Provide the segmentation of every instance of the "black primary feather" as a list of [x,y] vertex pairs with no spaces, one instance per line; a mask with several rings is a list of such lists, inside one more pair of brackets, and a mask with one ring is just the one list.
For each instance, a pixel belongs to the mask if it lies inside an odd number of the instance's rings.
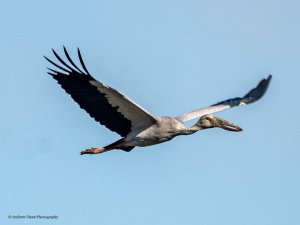
[[248,92],[244,97],[240,98],[241,97],[234,98],[219,102],[211,106],[224,105],[228,105],[231,107],[233,107],[238,106],[242,104],[249,104],[258,100],[264,95],[268,87],[272,77],[272,75],[269,75],[267,79],[263,79],[259,82],[257,86]]
[[124,138],[131,130],[131,121],[125,118],[122,114],[117,111],[119,107],[112,107],[109,103],[107,99],[105,94],[100,92],[97,88],[90,83],[90,81],[96,81],[89,73],[83,61],[83,60],[80,52],[78,48],[78,55],[81,65],[85,72],[85,73],[80,70],[74,63],[68,53],[66,49],[64,48],[65,55],[70,63],[74,68],[73,68],[60,58],[59,56],[53,49],[53,52],[56,57],[65,68],[55,63],[46,57],[45,56],[46,60],[65,73],[60,72],[49,68],[50,72],[48,72],[61,86],[79,105],[83,109],[93,118],[98,122],[106,127],[112,131],[116,132]]

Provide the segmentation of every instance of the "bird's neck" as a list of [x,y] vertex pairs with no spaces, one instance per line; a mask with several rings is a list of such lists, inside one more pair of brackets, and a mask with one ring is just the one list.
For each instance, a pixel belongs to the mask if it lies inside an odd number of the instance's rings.
[[189,135],[194,133],[203,129],[203,128],[200,127],[196,125],[193,126],[188,128],[183,129],[181,134],[184,135]]

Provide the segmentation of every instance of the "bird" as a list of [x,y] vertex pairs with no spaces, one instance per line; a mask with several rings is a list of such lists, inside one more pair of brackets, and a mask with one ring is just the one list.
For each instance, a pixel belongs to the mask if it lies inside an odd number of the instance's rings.
[[[238,97],[219,102],[208,107],[201,108],[175,117],[166,116],[160,117],[151,114],[143,108],[115,89],[97,80],[90,74],[85,65],[79,47],[77,50],[78,57],[81,65],[81,69],[76,65],[71,58],[65,47],[63,47],[65,57],[68,62],[64,61],[52,48],[53,53],[60,65],[54,62],[45,56],[45,59],[57,68],[54,69],[48,68],[48,74],[52,76],[57,82],[73,99],[83,109],[93,118],[102,125],[121,136],[119,140],[104,147],[100,147],[90,148],[80,152],[81,155],[88,154],[97,154],[107,152],[113,150],[122,150],[129,153],[134,147],[144,147],[162,143],[173,139],[174,137],[182,135],[189,135],[206,129],[215,128],[221,128],[228,131],[239,132],[243,129],[234,124],[211,114],[229,109],[234,107],[247,105],[260,99],[265,94],[273,75],[269,75],[266,79],[262,79],[255,88],[251,89],[247,94],[242,97]],[[185,122],[189,121],[197,118],[198,120],[193,126],[184,126]]]

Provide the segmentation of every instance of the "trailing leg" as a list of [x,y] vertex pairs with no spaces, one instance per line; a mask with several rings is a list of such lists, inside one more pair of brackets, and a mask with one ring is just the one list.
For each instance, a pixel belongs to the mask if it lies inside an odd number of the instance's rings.
[[102,153],[108,151],[107,149],[103,148],[93,148],[89,149],[88,149],[84,151],[83,151],[80,153],[81,155],[86,154],[97,154]]
[[102,148],[91,148],[81,152],[80,154],[82,155],[85,154],[98,154],[103,153],[108,151],[117,149],[122,150],[128,152],[132,150],[135,146],[126,146],[124,139],[124,138],[121,139],[113,143]]

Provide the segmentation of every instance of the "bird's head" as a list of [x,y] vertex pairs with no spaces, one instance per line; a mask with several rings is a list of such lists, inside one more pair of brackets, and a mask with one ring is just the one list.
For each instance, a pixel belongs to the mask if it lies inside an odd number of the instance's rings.
[[225,120],[221,119],[210,114],[209,114],[202,116],[197,123],[196,126],[200,127],[201,129],[205,129],[217,127],[230,131],[234,131],[236,132],[243,131],[241,130],[243,129],[238,126]]

